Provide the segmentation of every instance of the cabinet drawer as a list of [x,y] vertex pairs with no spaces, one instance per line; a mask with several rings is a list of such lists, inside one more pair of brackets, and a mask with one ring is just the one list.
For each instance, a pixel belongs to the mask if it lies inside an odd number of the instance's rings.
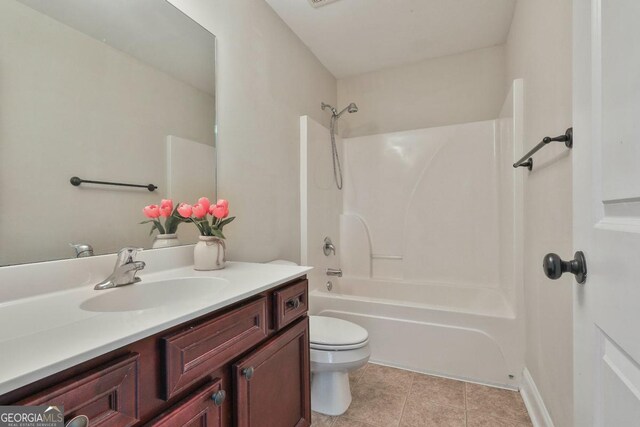
[[165,373],[165,389],[164,398],[168,399],[186,387],[201,379],[209,373],[260,342],[268,336],[267,313],[267,298],[263,297],[237,309],[182,331],[163,338]]
[[62,383],[15,403],[19,405],[64,405],[65,421],[77,415],[87,415],[92,427],[105,426],[113,426],[122,427],[134,425],[138,420],[138,398],[137,394],[138,354],[134,353],[112,361],[105,365],[72,378]]
[[226,397],[226,393],[222,388],[220,379],[217,379],[206,385],[172,408],[147,424],[146,427],[174,427],[178,426],[185,427],[218,427],[223,425],[222,420],[222,405]]
[[274,292],[275,316],[275,325],[276,329],[280,329],[302,316],[308,311],[308,280],[303,280],[278,290]]

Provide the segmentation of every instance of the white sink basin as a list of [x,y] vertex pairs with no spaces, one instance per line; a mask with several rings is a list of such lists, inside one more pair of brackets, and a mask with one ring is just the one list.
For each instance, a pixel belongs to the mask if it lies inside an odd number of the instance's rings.
[[189,301],[201,301],[211,297],[229,285],[228,281],[224,279],[207,277],[189,277],[185,278],[177,278],[158,281],[142,282],[136,284],[119,287],[107,290],[96,291],[96,296],[86,300],[79,305],[82,310],[94,312],[116,312],[146,310],[170,304],[176,304]]

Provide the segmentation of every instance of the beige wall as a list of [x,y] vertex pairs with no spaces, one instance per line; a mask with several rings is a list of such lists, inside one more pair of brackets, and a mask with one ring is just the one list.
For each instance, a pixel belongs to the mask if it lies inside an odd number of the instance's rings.
[[[555,252],[568,260],[572,255],[572,170],[570,153],[562,143],[546,147],[534,156],[534,171],[521,170],[524,175],[525,200],[524,205],[525,248],[524,271],[525,275],[526,347],[525,363],[539,390],[556,427],[572,426],[572,277],[568,275],[557,281],[548,280],[541,270],[541,261],[546,252]],[[572,122],[571,98],[571,0],[518,0],[507,44],[507,74],[509,79],[523,77],[525,86],[524,125],[524,140],[525,150],[529,149],[544,136],[561,134]]]
[[[124,245],[150,247],[149,226],[138,225],[143,220],[142,207],[159,202],[166,190],[165,143],[167,135],[175,135],[214,145],[214,97],[101,42],[56,21],[16,1],[0,1],[0,265],[30,262],[72,257],[73,252],[68,243],[91,243],[97,253],[115,252]],[[68,181],[73,175],[87,179],[152,184],[160,186],[157,192],[108,187],[75,188]]]
[[338,108],[342,108],[350,102],[357,102],[360,112],[345,116],[340,125],[342,137],[351,137],[487,120],[498,118],[508,87],[505,77],[505,46],[498,46],[387,69],[338,80]]
[[264,1],[248,0],[170,0],[174,4],[217,36],[217,81],[219,132],[218,147],[218,194],[230,200],[232,214],[239,218],[225,230],[230,258],[235,260],[262,261],[278,258],[300,261],[299,178],[300,163],[299,148],[299,116],[307,115],[327,125],[329,116],[320,110],[321,101],[335,103],[337,90],[335,79]]

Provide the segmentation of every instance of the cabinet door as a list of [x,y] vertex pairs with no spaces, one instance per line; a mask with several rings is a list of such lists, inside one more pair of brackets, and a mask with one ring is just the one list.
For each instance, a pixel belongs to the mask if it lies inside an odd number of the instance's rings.
[[303,427],[310,426],[311,417],[310,396],[310,374],[308,317],[301,320],[263,345],[233,366],[236,423],[238,427]]
[[206,385],[197,391],[192,395],[147,424],[147,427],[174,427],[178,426],[191,427],[220,427],[223,425],[222,420],[222,405],[226,396],[226,392],[222,389],[221,380],[218,379],[213,382]]

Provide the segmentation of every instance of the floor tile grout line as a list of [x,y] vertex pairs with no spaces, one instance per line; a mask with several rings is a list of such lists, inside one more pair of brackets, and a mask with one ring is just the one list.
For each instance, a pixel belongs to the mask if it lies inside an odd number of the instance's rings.
[[411,393],[415,379],[415,374],[414,372],[411,376],[411,380],[410,385],[407,392],[405,393],[404,400],[402,407],[402,409],[400,412],[400,417],[398,421],[398,425],[399,427],[402,422],[402,418],[403,420],[404,413],[408,399],[408,398]]
[[464,399],[465,419],[465,427],[468,427],[468,416],[467,397],[467,384],[468,383],[464,382],[464,388],[463,386],[464,392]]

